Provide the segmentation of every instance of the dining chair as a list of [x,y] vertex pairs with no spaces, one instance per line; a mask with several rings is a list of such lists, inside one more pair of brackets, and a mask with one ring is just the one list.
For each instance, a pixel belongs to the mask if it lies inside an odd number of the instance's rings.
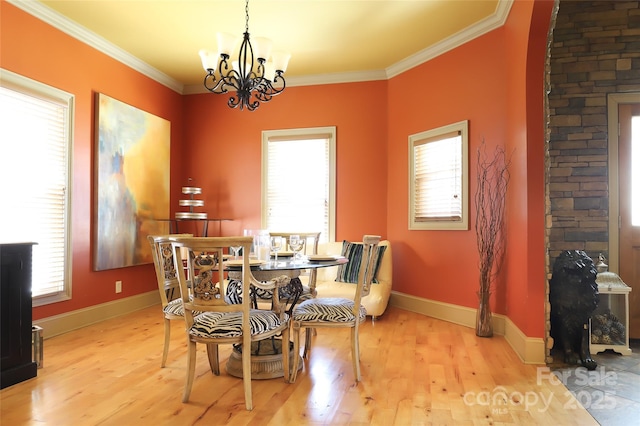
[[269,231],[269,235],[284,238],[286,243],[283,247],[288,247],[290,238],[293,235],[299,235],[305,242],[304,254],[316,254],[317,252],[319,240],[321,232],[279,232]]
[[[270,236],[281,237],[285,239],[284,249],[288,248],[291,235],[299,235],[304,242],[304,246],[302,252],[306,255],[318,253],[318,247],[321,232],[275,232],[269,231]],[[290,316],[295,306],[294,305],[316,297],[317,293],[316,289],[317,273],[317,269],[310,269],[306,278],[306,283],[302,281],[302,292],[295,301],[289,296],[285,301]],[[305,334],[304,356],[306,357],[307,353],[307,349],[310,345],[312,334],[316,331],[311,328],[307,328]],[[262,299],[268,299],[271,295],[257,294]]]
[[[304,242],[303,253],[306,254],[317,254],[320,235],[320,232],[275,232],[269,231],[269,235],[272,237],[280,237],[285,239],[285,244],[283,244],[284,252],[288,248],[291,235],[299,235]],[[315,297],[316,294],[315,287],[317,272],[314,268],[309,273],[306,283],[303,283],[303,290],[296,303]],[[266,299],[270,298],[270,295],[259,295],[260,298]],[[292,302],[289,299],[288,302]]]
[[[209,363],[212,372],[219,376],[218,357],[218,344],[226,344],[241,345],[242,370],[246,410],[252,410],[251,373],[251,343],[281,335],[283,342],[289,342],[289,316],[280,302],[278,288],[287,285],[290,277],[283,276],[264,282],[257,281],[251,272],[249,256],[243,256],[241,271],[242,285],[240,291],[244,294],[250,294],[250,286],[266,290],[272,290],[274,295],[272,309],[264,310],[251,308],[251,297],[242,297],[241,303],[234,303],[227,297],[228,273],[224,260],[223,253],[229,246],[242,246],[243,253],[248,253],[253,242],[252,237],[180,237],[172,239],[173,253],[185,316],[185,327],[188,345],[187,368],[187,376],[182,402],[188,402],[193,384],[196,360],[196,347],[198,343],[206,344]],[[285,381],[289,382],[289,344],[282,344],[282,362]],[[191,292],[186,277],[191,277]],[[186,270],[180,267],[183,263],[187,265]]]
[[[364,235],[362,257],[359,267],[358,280],[354,298],[313,298],[302,302],[294,308],[291,320],[293,331],[293,343],[294,358],[290,379],[291,383],[295,382],[299,366],[300,337],[301,329],[336,328],[351,328],[351,353],[355,379],[358,383],[361,378],[359,355],[359,325],[366,320],[366,310],[361,304],[361,299],[369,293],[375,267],[374,253],[380,241],[381,236]],[[306,358],[310,350],[310,339],[306,338],[305,349],[303,356]]]
[[147,238],[150,243],[161,302],[163,315],[164,329],[164,346],[161,363],[161,367],[165,367],[169,349],[171,325],[170,320],[184,320],[184,310],[182,305],[182,301],[179,296],[178,281],[173,258],[173,252],[170,237],[191,237],[193,234],[169,234],[167,235],[149,235]]

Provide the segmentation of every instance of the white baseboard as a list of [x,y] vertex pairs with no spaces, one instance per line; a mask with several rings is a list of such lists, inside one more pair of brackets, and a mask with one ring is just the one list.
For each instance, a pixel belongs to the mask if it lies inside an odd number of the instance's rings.
[[43,335],[45,339],[90,325],[104,320],[122,315],[152,306],[157,304],[160,305],[160,298],[157,290],[85,308],[33,321],[33,325],[37,325],[43,328]]
[[534,338],[526,336],[508,317],[505,317],[505,330],[504,337],[520,358],[527,364],[545,364],[546,354],[545,342],[543,338]]
[[[431,300],[392,291],[389,302],[390,305],[406,310],[471,328],[475,328],[476,314],[476,309]],[[525,364],[545,364],[545,347],[543,338],[529,338],[506,316],[498,314],[492,314],[494,333],[498,335],[503,335],[515,352]]]

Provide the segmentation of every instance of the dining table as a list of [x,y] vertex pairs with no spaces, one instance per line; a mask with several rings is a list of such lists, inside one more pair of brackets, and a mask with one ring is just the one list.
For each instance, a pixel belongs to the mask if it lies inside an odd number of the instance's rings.
[[[299,258],[295,258],[287,253],[279,253],[277,260],[273,257],[268,260],[259,261],[255,259],[251,259],[250,263],[252,275],[259,281],[267,281],[286,274],[290,279],[290,283],[280,289],[279,297],[288,301],[289,308],[288,312],[289,316],[303,291],[303,286],[300,277],[304,271],[311,271],[315,269],[342,265],[349,261],[346,257],[339,255],[304,255]],[[282,361],[282,339],[273,339],[269,341],[261,341],[253,342],[251,350],[252,379],[270,379],[284,376]],[[230,258],[227,262],[228,276],[230,281],[227,287],[227,296],[241,297],[242,260]],[[242,378],[242,345],[235,345],[226,365],[227,374]],[[271,299],[271,295],[258,291],[254,288],[251,295],[255,309],[258,301],[267,301]],[[290,365],[293,365],[293,357],[301,354],[293,354],[291,341],[290,346]],[[298,364],[302,368],[302,361]]]

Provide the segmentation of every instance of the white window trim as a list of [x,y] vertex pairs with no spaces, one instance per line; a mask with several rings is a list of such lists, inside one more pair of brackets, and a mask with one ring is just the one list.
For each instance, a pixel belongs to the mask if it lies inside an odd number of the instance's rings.
[[72,177],[72,161],[74,134],[73,129],[74,110],[75,100],[74,95],[7,70],[0,68],[0,84],[4,87],[36,97],[55,100],[68,105],[66,129],[68,135],[67,174],[67,195],[65,199],[65,229],[64,234],[65,244],[64,257],[65,255],[64,287],[62,291],[32,298],[32,306],[39,306],[71,299],[72,293],[72,248],[71,233]]
[[[409,230],[469,230],[469,171],[468,138],[468,119],[458,122],[416,134],[410,135],[408,139],[409,159],[409,197],[408,226]],[[462,217],[460,221],[416,221],[414,213],[415,211],[415,169],[414,146],[425,139],[431,139],[453,132],[459,132],[462,139]]]
[[[335,126],[329,126],[327,127],[299,128],[295,129],[273,130],[267,130],[262,132],[262,162],[261,185],[261,225],[264,230],[267,225],[267,190],[268,160],[267,156],[269,139],[301,139],[310,138],[316,135],[329,135],[329,201],[328,220],[329,234],[326,241],[330,242],[335,241],[336,205],[336,130]],[[323,235],[320,240],[324,240]]]

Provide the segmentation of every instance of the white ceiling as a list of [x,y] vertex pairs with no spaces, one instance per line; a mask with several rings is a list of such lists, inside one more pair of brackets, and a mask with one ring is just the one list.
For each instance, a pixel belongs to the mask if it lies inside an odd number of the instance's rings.
[[[273,40],[274,49],[287,51],[293,54],[286,73],[287,85],[312,84],[383,79],[391,77],[467,41],[502,25],[514,0],[252,0],[249,4],[249,31],[252,36],[263,36]],[[196,93],[201,91],[204,74],[198,54],[199,49],[216,50],[216,32],[227,32],[241,36],[245,26],[245,3],[241,0],[8,0],[17,6],[111,55],[181,93]]]

